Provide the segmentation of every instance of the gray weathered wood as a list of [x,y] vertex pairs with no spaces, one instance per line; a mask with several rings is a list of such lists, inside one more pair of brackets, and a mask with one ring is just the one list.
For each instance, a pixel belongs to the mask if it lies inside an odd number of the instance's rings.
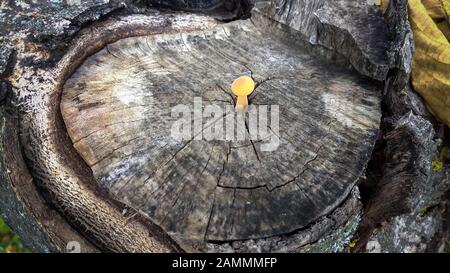
[[[124,39],[108,46],[88,59],[65,84],[61,102],[61,111],[74,146],[91,168],[98,183],[116,199],[140,211],[161,227],[186,248],[202,248],[205,241],[219,242],[262,238],[290,233],[304,227],[332,211],[346,198],[358,179],[367,162],[377,135],[380,120],[379,87],[332,63],[313,57],[299,44],[291,43],[290,34],[279,29],[266,29],[247,20],[220,25],[200,32],[172,33]],[[233,79],[244,74],[252,76],[259,85],[250,98],[250,105],[280,105],[280,147],[273,152],[261,151],[262,142],[248,140],[239,142],[195,140],[177,141],[171,137],[170,128],[174,121],[170,114],[172,107],[182,103],[192,106],[195,95],[202,98],[204,104],[232,105],[229,87]]]
[[264,15],[287,26],[309,43],[322,46],[340,54],[360,73],[374,79],[382,81],[386,78],[390,65],[388,60],[389,44],[385,42],[389,40],[387,28],[380,11],[371,1],[365,0],[335,0],[331,1],[323,0],[298,0],[294,1],[284,0],[255,0],[257,10]]

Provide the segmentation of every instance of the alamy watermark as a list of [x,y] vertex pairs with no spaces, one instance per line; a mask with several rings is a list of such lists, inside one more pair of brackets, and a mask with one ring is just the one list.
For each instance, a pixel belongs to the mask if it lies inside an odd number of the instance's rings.
[[240,141],[249,140],[261,142],[260,151],[273,151],[277,149],[280,143],[279,134],[279,105],[249,105],[246,111],[236,111],[232,105],[219,105],[213,104],[203,105],[203,100],[199,97],[194,97],[194,101],[193,106],[184,104],[180,104],[172,108],[171,116],[174,121],[171,128],[171,137],[177,140],[204,140],[211,141],[215,140],[224,141]]

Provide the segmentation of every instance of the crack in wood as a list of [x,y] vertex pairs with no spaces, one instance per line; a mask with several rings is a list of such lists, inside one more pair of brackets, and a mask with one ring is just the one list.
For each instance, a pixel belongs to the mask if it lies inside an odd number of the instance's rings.
[[228,149],[225,159],[223,163],[222,169],[217,180],[217,186],[221,185],[220,184],[220,181],[225,170],[225,167],[228,162],[229,156],[231,152],[231,146],[232,145],[228,144]]
[[251,134],[246,120],[244,121],[246,129],[246,130],[249,136],[249,140],[251,144],[256,157],[259,162],[261,162],[260,157],[255,146],[254,142],[253,142]]

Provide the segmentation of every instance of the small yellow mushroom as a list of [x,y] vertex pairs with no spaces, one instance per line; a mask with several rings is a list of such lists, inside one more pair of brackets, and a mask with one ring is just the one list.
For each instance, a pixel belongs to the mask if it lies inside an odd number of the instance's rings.
[[236,106],[235,107],[236,111],[241,111],[246,109],[248,105],[248,100],[247,96],[251,94],[254,90],[255,86],[255,84],[252,78],[248,76],[242,76],[234,80],[234,81],[231,86],[231,89],[233,93],[237,96]]

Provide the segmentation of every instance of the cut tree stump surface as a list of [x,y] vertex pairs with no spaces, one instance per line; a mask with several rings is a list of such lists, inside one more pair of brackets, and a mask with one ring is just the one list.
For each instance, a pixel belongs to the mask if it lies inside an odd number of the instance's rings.
[[[87,59],[67,81],[62,92],[61,109],[66,126],[75,148],[91,168],[97,182],[114,198],[130,206],[151,219],[183,246],[217,242],[263,238],[286,234],[305,227],[331,212],[345,200],[365,168],[377,136],[381,117],[380,102],[381,91],[379,86],[352,71],[315,57],[288,33],[279,28],[264,28],[247,20],[218,25],[206,31],[182,33],[173,33],[127,38],[111,44]],[[279,130],[269,129],[270,138],[279,138],[279,147],[271,152],[260,148],[267,140],[230,141],[197,139],[177,140],[171,136],[171,127],[178,118],[171,116],[172,108],[179,104],[185,104],[192,108],[195,96],[203,99],[203,107],[214,104],[228,110],[234,103],[230,88],[232,81],[240,75],[251,75],[258,85],[249,100],[249,105],[268,105],[269,116],[273,105],[279,105]],[[203,118],[212,127],[232,115],[235,111],[224,110],[223,117]]]

